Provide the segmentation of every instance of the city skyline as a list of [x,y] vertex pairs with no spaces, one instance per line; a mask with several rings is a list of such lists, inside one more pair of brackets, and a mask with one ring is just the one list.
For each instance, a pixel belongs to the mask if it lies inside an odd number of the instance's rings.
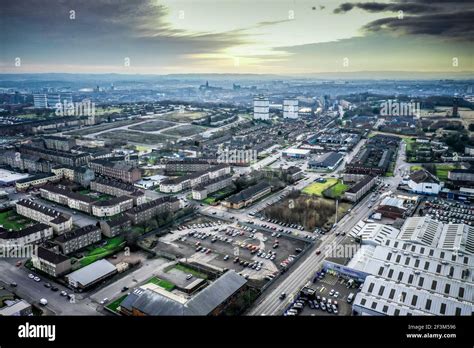
[[286,75],[318,73],[373,72],[379,71],[431,73],[469,73],[474,71],[474,53],[472,21],[474,14],[466,1],[437,1],[426,4],[419,0],[407,1],[354,2],[340,1],[262,1],[255,3],[248,1],[150,1],[97,1],[85,4],[78,1],[50,1],[46,4],[35,0],[5,1],[0,17],[5,26],[0,36],[5,48],[0,55],[0,73],[110,73],[133,74],[222,73],[246,74],[255,73]]

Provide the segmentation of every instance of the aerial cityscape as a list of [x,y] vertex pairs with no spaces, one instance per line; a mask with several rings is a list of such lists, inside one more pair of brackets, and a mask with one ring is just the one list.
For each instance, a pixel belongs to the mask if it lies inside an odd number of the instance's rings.
[[288,0],[264,1],[153,1],[6,0],[1,4],[0,106],[0,317],[92,316],[96,317],[239,316],[318,317],[406,316],[473,316],[474,307],[474,8],[470,2],[402,0],[372,2]]

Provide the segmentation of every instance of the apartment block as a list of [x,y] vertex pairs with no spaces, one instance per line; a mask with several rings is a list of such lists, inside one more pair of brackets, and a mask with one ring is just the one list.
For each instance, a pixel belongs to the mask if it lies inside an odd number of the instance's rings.
[[95,173],[118,179],[125,182],[129,183],[133,183],[141,179],[141,173],[140,169],[130,164],[122,162],[117,162],[109,160],[102,159],[98,159],[90,162],[89,166]]
[[194,187],[192,191],[193,199],[200,200],[206,199],[208,195],[212,193],[220,190],[232,184],[232,174],[227,174],[222,177],[218,177],[214,179],[212,179],[208,182]]
[[56,278],[70,272],[72,267],[71,264],[71,260],[67,257],[61,254],[57,253],[53,251],[40,246],[37,250],[32,256],[32,263],[34,268],[50,275],[51,276]]
[[138,189],[133,185],[116,180],[104,177],[97,177],[96,180],[92,181],[90,185],[91,190],[98,192],[103,193],[117,197],[124,196],[133,198],[134,205],[137,206],[142,204],[146,202],[146,198],[144,192]]
[[21,215],[38,222],[46,224],[52,227],[55,234],[59,235],[71,230],[73,225],[72,217],[69,215],[60,212],[53,209],[36,203],[32,201],[23,199],[24,200],[19,200],[16,204],[16,212]]
[[172,213],[180,209],[180,205],[179,200],[175,197],[169,196],[165,196],[133,208],[125,213],[131,220],[133,224],[139,224],[151,219],[158,215],[163,213],[168,212]]
[[207,170],[193,173],[188,175],[183,176],[173,179],[168,179],[161,182],[160,187],[160,192],[170,193],[174,193],[179,192],[183,190],[192,188],[210,181],[210,180],[230,174],[231,170],[230,166],[225,164],[219,164]]
[[101,231],[99,227],[95,225],[88,225],[61,235],[54,240],[55,242],[60,248],[63,254],[69,254],[77,250],[84,248],[101,240]]
[[88,196],[77,193],[57,186],[50,185],[46,185],[40,189],[41,197],[57,203],[63,205],[67,206],[72,209],[74,209],[85,212],[90,214],[94,200]]
[[115,197],[108,200],[95,202],[92,206],[92,215],[99,217],[105,217],[117,215],[130,209],[133,207],[133,199],[129,197],[125,196],[121,196],[119,197]]
[[26,227],[21,230],[15,231],[10,231],[1,227],[0,228],[0,243],[5,246],[6,245],[22,245],[35,244],[53,238],[53,231],[52,227],[42,223],[38,223],[31,226]]
[[128,230],[131,226],[131,221],[128,217],[124,215],[107,221],[100,221],[100,227],[102,231],[102,234],[109,238],[117,236]]

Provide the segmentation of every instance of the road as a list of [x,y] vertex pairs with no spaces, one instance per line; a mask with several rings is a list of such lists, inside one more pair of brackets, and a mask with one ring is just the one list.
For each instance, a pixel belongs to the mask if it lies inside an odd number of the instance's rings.
[[[320,239],[321,243],[318,248],[321,252],[318,256],[316,253],[316,246],[313,245],[306,255],[304,260],[294,268],[289,271],[289,275],[281,281],[277,280],[275,284],[266,290],[265,294],[254,304],[253,308],[249,311],[248,315],[280,315],[285,307],[289,304],[303,286],[309,282],[314,275],[323,265],[324,260],[326,256],[324,250],[330,247],[334,250],[336,246],[342,242],[346,237],[337,234],[344,232],[346,234],[360,221],[369,216],[372,210],[368,206],[374,194],[370,194],[366,196],[353,207],[351,212],[343,217],[329,234],[325,235]],[[401,179],[401,175],[397,175],[393,178],[384,178],[384,182],[389,183],[390,187],[395,189]],[[349,162],[361,147],[365,144],[361,141],[350,153],[346,155],[345,163]],[[405,160],[405,148],[401,148],[396,159],[397,166]],[[287,299],[283,301],[278,298],[283,293],[288,294]],[[378,197],[373,203],[376,205],[382,197]],[[344,168],[338,168],[341,172]]]
[[[65,291],[71,294],[71,290],[59,284],[55,283],[50,280],[46,280],[41,277],[41,282],[36,282],[28,277],[28,273],[34,273],[23,267],[15,267],[16,258],[0,261],[0,280],[8,284],[17,283],[17,287],[12,287],[8,285],[7,288],[31,304],[38,303],[41,298],[48,299],[48,304],[44,309],[51,315],[99,315],[97,308],[88,298],[83,299],[81,295],[77,295],[74,303],[71,303],[66,297],[60,296],[60,291]],[[54,292],[44,286],[46,281],[59,288],[58,292]]]
[[[247,315],[280,315],[285,307],[296,295],[300,288],[310,281],[314,275],[314,273],[322,267],[325,257],[324,250],[330,246],[334,249],[334,247],[342,242],[347,237],[343,236],[336,236],[336,232],[344,232],[348,233],[355,225],[358,222],[369,215],[370,209],[367,205],[371,195],[367,196],[355,206],[351,213],[342,218],[335,229],[330,233],[322,236],[319,248],[321,254],[317,255],[315,245],[310,249],[306,257],[296,268],[289,270],[289,275],[275,286],[269,288],[260,301],[257,301],[253,308]],[[288,295],[287,300],[283,301],[279,299],[280,294],[284,292]]]

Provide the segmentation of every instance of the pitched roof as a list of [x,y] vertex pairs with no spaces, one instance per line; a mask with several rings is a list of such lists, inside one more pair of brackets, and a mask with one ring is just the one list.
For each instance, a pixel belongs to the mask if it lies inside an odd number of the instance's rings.
[[439,183],[439,182],[438,178],[434,176],[434,175],[423,169],[416,171],[410,175],[410,179],[416,183],[423,183],[421,182],[428,183]]

